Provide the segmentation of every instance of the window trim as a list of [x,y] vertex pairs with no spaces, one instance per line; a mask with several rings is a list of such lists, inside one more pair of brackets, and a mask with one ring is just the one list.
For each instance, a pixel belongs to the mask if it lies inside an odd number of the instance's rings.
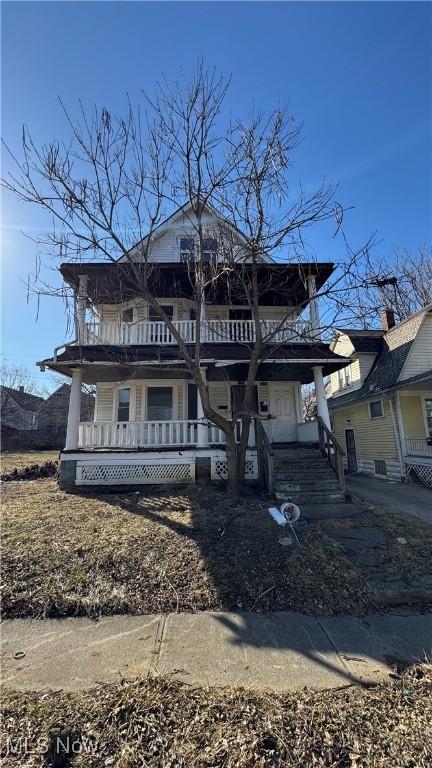
[[[352,362],[350,364],[338,370],[337,373],[338,388],[339,390],[343,389],[347,389],[352,387],[353,383],[352,378]],[[347,375],[349,371],[349,378]]]
[[[174,384],[166,383],[152,383],[154,382],[145,385],[145,405],[146,421],[163,421],[169,423],[177,420],[174,415],[178,412],[178,406],[176,394],[177,388]],[[171,389],[172,414],[170,419],[149,419],[148,412],[148,393],[150,388],[155,389],[162,388]]]
[[[112,419],[114,423],[127,423],[132,422],[136,420],[136,385],[135,385],[127,381],[115,386],[113,401],[113,419]],[[123,389],[130,389],[129,417],[129,422],[118,422],[119,392]]]
[[[382,398],[378,398],[368,402],[369,418],[369,419],[374,421],[377,419],[384,418],[385,414],[384,403]],[[382,412],[381,415],[377,416],[372,416],[371,409],[371,404],[373,403],[377,403],[377,402],[381,403],[381,408]]]
[[431,400],[432,402],[432,397],[431,397],[427,395],[421,395],[421,401],[423,417],[424,420],[425,434],[426,439],[432,438],[432,427],[430,432],[429,427],[427,419],[426,402],[426,400]]

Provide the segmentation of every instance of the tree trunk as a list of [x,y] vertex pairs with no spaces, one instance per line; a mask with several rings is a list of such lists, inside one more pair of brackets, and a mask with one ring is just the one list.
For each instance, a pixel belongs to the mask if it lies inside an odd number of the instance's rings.
[[228,483],[231,488],[237,490],[239,485],[238,462],[238,448],[236,443],[234,430],[230,430],[228,434],[226,434],[226,449],[227,467]]

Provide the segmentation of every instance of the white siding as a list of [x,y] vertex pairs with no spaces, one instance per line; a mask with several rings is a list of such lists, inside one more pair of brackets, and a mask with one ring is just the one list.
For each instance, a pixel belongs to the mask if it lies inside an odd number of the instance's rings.
[[224,417],[230,414],[230,384],[226,381],[222,381],[220,382],[209,382],[208,389],[209,387],[209,397],[211,406]]
[[415,340],[406,360],[401,374],[398,380],[402,381],[432,369],[432,315],[426,315],[422,324],[419,329]]

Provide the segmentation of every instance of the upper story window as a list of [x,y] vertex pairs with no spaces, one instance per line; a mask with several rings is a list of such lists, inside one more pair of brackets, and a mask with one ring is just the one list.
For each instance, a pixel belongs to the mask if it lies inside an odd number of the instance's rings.
[[383,404],[383,400],[376,400],[369,403],[369,414],[371,419],[380,418],[384,416]]
[[117,421],[122,422],[129,421],[130,415],[130,388],[119,389],[118,396]]
[[338,371],[338,382],[339,388],[345,388],[351,386],[352,382],[352,376],[351,365],[348,366]]
[[[151,306],[149,306],[149,321],[154,322],[160,321],[161,317],[157,311]],[[173,305],[167,305],[161,304],[162,308],[169,320],[173,320],[174,309]]]
[[[192,260],[197,260],[199,257],[199,247],[193,238],[180,238],[179,242],[180,248],[180,261],[185,262]],[[203,241],[203,250],[202,257],[203,261],[208,263],[217,258],[218,244],[216,238],[205,238]]]
[[133,321],[133,308],[128,308],[124,310],[123,311],[121,316],[122,318],[122,322],[127,323],[132,323]]
[[186,262],[195,258],[195,244],[193,238],[180,238],[180,259],[182,262]]

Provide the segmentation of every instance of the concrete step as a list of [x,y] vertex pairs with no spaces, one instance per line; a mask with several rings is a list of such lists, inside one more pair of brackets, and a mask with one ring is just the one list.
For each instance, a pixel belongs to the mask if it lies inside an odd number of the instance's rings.
[[277,478],[284,479],[314,479],[318,478],[323,480],[328,479],[335,479],[335,473],[329,469],[317,469],[311,473],[305,473],[304,470],[293,470],[290,468],[275,468],[274,474]]
[[276,478],[275,487],[282,491],[299,491],[304,492],[327,491],[339,490],[340,487],[337,481],[317,482],[299,482],[281,481]]

